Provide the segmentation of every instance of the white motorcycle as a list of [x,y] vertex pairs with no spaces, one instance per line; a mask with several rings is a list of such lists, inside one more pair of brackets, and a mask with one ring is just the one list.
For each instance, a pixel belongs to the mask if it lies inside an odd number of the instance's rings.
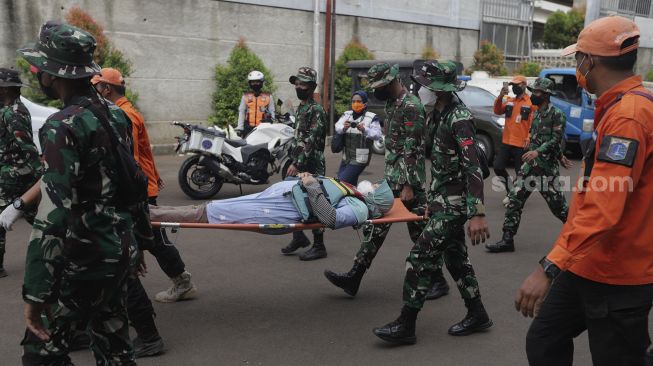
[[225,130],[218,127],[205,127],[174,121],[173,125],[183,128],[184,134],[178,137],[176,152],[193,154],[181,164],[177,179],[183,192],[193,199],[209,199],[218,193],[224,183],[258,185],[267,183],[270,176],[281,171],[283,177],[292,162],[289,157],[294,139],[294,117],[288,114],[277,117],[277,123],[261,123],[244,139],[237,137],[234,129],[229,125]]

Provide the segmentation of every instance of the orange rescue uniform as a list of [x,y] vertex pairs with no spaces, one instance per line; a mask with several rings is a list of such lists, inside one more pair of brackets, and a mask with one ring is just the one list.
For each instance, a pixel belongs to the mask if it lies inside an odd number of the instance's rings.
[[136,110],[126,97],[122,97],[116,101],[116,105],[122,109],[128,116],[132,123],[133,146],[135,159],[148,178],[148,197],[154,197],[158,196],[158,190],[159,174],[155,165],[148,134],[142,114]]
[[[596,100],[596,129],[595,160],[586,189],[573,194],[568,220],[547,258],[563,270],[567,270],[579,276],[593,281],[615,285],[640,285],[653,283],[653,197],[653,103],[641,95],[625,94],[619,103],[609,105],[621,94],[630,91],[648,92],[642,85],[642,77],[634,76],[620,82]],[[632,192],[628,190],[628,184],[610,183],[622,179],[631,179]],[[632,154],[634,158],[631,166],[624,165]],[[604,158],[607,150],[607,157],[616,157],[617,162]]]
[[[523,148],[529,144],[529,132],[535,108],[532,104],[528,95],[524,92],[519,98],[513,97],[507,97],[505,103],[502,97],[497,97],[494,106],[494,113],[498,115],[504,115],[508,106],[512,103],[512,110],[510,116],[505,115],[505,122],[503,132],[502,143],[508,145]],[[530,107],[530,112],[528,117],[525,121],[521,116],[521,107]]]
[[252,93],[245,93],[244,96],[245,102],[247,109],[245,122],[249,124],[249,126],[254,127],[258,126],[261,122],[265,115],[268,109],[270,102],[270,95],[266,93],[261,93],[258,97]]

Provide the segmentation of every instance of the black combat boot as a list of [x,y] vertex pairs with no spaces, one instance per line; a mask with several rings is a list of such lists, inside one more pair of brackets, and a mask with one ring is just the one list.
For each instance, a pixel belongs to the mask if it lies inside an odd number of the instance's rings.
[[450,289],[448,284],[441,272],[436,280],[427,293],[425,297],[426,300],[432,300],[437,299],[448,294]]
[[0,254],[0,278],[7,277],[8,275],[6,271],[3,266],[4,260],[4,254]]
[[342,288],[346,293],[352,297],[356,295],[360,285],[363,276],[367,269],[365,266],[361,265],[357,262],[354,262],[352,269],[346,273],[336,273],[329,270],[325,270],[324,274],[327,279],[333,284],[338,287]]
[[515,249],[514,246],[513,234],[505,231],[504,230],[503,235],[501,240],[493,244],[489,244],[489,243],[485,245],[486,251],[491,253],[510,252],[514,252]]
[[327,252],[324,243],[323,239],[324,235],[323,232],[314,232],[314,242],[312,247],[308,250],[300,255],[299,259],[303,261],[308,261],[315,260],[327,257]]
[[131,322],[138,336],[133,341],[135,357],[138,358],[155,356],[163,353],[165,348],[164,343],[158,332],[157,328],[154,321],[154,314],[144,314]]
[[383,326],[373,329],[374,334],[383,340],[389,342],[401,344],[416,344],[415,328],[416,318],[419,311],[418,309],[411,308],[407,306],[404,306],[399,317],[394,321]]
[[448,333],[453,336],[464,336],[490,328],[493,324],[482,304],[480,297],[470,300],[465,300],[465,305],[468,310],[466,317],[460,322],[455,324],[449,328]]
[[297,249],[306,247],[310,245],[310,241],[306,235],[301,231],[294,231],[293,234],[293,238],[289,244],[285,247],[281,249],[281,252],[286,255],[295,252]]

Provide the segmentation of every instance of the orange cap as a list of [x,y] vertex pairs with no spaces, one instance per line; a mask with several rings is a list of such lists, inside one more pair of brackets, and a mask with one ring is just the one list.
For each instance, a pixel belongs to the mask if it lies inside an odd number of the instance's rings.
[[111,68],[101,68],[101,75],[95,75],[91,80],[92,85],[96,85],[100,82],[104,82],[113,85],[120,86],[124,84],[124,79],[121,74],[117,69]]
[[516,84],[527,83],[527,79],[523,76],[521,75],[518,75],[514,76],[512,80],[511,80],[509,84]]
[[625,40],[635,37],[639,37],[640,33],[639,29],[634,22],[626,18],[619,16],[610,16],[598,19],[592,22],[579,33],[577,43],[566,47],[560,55],[565,56],[578,52],[599,56],[618,56],[629,52],[639,47],[639,39],[632,45],[622,49],[621,46]]

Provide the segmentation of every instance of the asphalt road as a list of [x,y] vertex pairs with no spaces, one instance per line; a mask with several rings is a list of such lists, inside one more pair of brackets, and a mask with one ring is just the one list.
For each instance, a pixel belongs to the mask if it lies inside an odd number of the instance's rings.
[[[561,227],[539,195],[535,194],[527,203],[520,232],[516,238],[517,252],[507,254],[488,254],[480,247],[470,247],[470,255],[480,282],[482,297],[494,324],[490,331],[465,337],[452,337],[447,334],[448,327],[464,317],[464,304],[447,273],[452,290],[448,296],[427,303],[417,319],[417,345],[397,347],[381,341],[372,334],[372,328],[395,319],[400,309],[405,258],[411,246],[405,224],[394,225],[382,249],[364,279],[357,297],[352,299],[330,284],[323,276],[323,269],[348,270],[359,244],[359,233],[350,229],[327,232],[325,236],[329,257],[315,262],[302,262],[295,256],[282,256],[279,251],[289,241],[289,236],[265,236],[260,234],[198,229],[186,229],[170,236],[176,243],[199,291],[195,300],[169,304],[154,304],[157,315],[157,324],[168,350],[160,357],[138,360],[139,365],[469,365],[526,365],[525,337],[530,321],[514,311],[513,300],[517,288],[551,246]],[[5,267],[11,276],[0,280],[0,365],[19,365],[21,351],[19,345],[24,329],[21,293],[26,245],[29,235],[28,225],[21,221],[8,236]],[[167,184],[159,199],[160,204],[181,205],[194,203],[180,191],[177,181],[177,170],[184,158],[176,156],[156,156],[159,169]],[[503,194],[491,191],[491,185],[486,181],[486,203],[493,240],[499,240],[504,211],[502,204]],[[148,254],[149,274],[142,280],[151,297],[170,285],[152,256]],[[591,364],[586,335],[576,340],[576,365]],[[362,179],[376,179],[383,175],[383,159],[376,154]],[[77,365],[91,365],[95,362],[88,350],[72,354]],[[234,197],[239,194],[238,186],[226,185],[216,198]],[[338,162],[337,155],[328,154],[327,172],[334,175]],[[242,191],[247,194],[262,190],[262,186],[245,186]],[[579,163],[575,167],[562,173],[576,175]]]

